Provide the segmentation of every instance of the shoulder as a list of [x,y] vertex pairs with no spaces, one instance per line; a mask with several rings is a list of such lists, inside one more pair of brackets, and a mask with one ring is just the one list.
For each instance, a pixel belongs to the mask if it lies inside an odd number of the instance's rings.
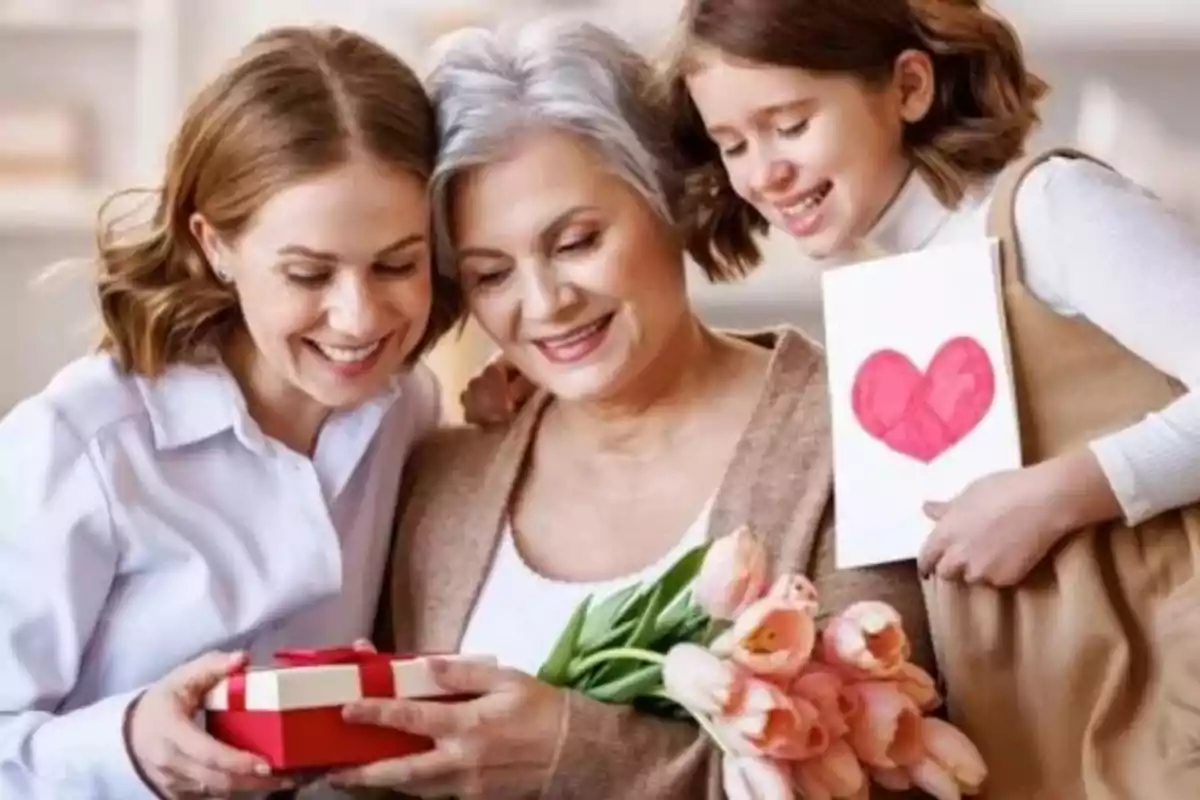
[[1015,199],[1015,219],[1020,232],[1043,232],[1060,240],[1063,227],[1079,229],[1097,228],[1121,221],[1121,217],[1132,208],[1144,209],[1151,208],[1157,213],[1169,213],[1152,193],[1116,170],[1090,159],[1054,156],[1033,167],[1024,177],[1017,189]]
[[436,494],[457,496],[480,488],[489,466],[497,456],[509,430],[508,426],[483,428],[465,425],[454,425],[435,429],[422,438],[415,447],[406,465],[406,481],[424,495]]
[[57,438],[74,438],[82,449],[108,428],[132,417],[145,415],[145,405],[135,377],[121,372],[110,357],[98,354],[82,358],[70,363],[56,373],[41,391],[17,404],[0,424],[4,439],[16,438],[33,439],[58,434]]

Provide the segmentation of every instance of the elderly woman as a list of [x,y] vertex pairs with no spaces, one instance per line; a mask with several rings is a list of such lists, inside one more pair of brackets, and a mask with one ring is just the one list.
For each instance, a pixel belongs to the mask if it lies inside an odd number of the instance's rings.
[[[667,136],[671,120],[654,95],[649,67],[616,37],[596,27],[543,25],[506,40],[479,31],[445,44],[431,81],[442,137],[432,193],[441,269],[458,281],[470,312],[508,359],[540,388],[507,427],[439,431],[414,455],[394,554],[390,609],[396,648],[402,651],[491,653],[503,667],[442,675],[442,683],[481,698],[459,704],[371,703],[349,711],[352,718],[426,734],[438,742],[434,751],[334,776],[344,786],[384,786],[417,796],[688,798],[721,796],[720,761],[698,728],[594,701],[532,678],[579,600],[659,573],[687,549],[746,524],[766,541],[774,571],[805,572],[815,579],[827,613],[865,597],[889,601],[905,616],[918,663],[931,665],[918,577],[911,566],[835,571],[831,553],[831,455],[825,378],[820,350],[793,330],[741,338],[706,329],[690,306],[685,284],[685,243],[700,221],[688,217],[684,188]],[[712,279],[729,278],[700,246],[693,254]]]

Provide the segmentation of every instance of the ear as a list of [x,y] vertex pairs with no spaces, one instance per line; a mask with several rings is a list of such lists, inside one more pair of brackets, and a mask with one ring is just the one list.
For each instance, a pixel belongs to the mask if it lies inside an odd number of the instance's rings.
[[189,230],[198,244],[210,268],[219,280],[227,283],[231,278],[228,265],[223,263],[230,259],[222,257],[222,252],[226,249],[217,231],[199,212],[192,214],[189,220]]
[[210,265],[217,263],[220,259],[219,252],[221,243],[216,231],[200,213],[196,212],[189,219],[189,229]]
[[899,101],[899,109],[903,120],[911,125],[920,121],[930,112],[936,92],[936,77],[932,57],[924,50],[910,49],[902,52],[896,59],[893,72],[893,85]]

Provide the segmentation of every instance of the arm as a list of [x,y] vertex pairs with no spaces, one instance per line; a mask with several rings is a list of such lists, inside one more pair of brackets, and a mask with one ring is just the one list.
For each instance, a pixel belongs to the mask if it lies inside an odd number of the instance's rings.
[[695,725],[664,720],[639,713],[627,707],[604,704],[570,691],[557,753],[549,779],[541,795],[545,800],[595,797],[595,787],[604,787],[605,800],[635,800],[654,797],[664,800],[687,800],[722,797],[719,751]]
[[[1022,239],[1027,283],[1032,291],[1062,314],[1083,316],[1147,362],[1187,386],[1189,391],[1172,403],[1131,426],[1091,442],[1088,448],[1039,465],[1061,503],[1063,528],[1069,530],[1122,515],[1129,524],[1137,524],[1164,511],[1200,501],[1200,353],[1200,231],[1122,177],[1098,165],[1081,161],[1052,162],[1030,176],[1032,185],[1019,192],[1016,218]],[[1040,172],[1045,176],[1039,183],[1031,180]]]
[[113,697],[65,714],[56,712],[76,683],[84,654],[109,594],[119,559],[99,478],[78,437],[53,411],[33,401],[17,408],[0,425],[0,629],[0,763],[0,798],[131,798],[152,797],[131,764],[122,739],[123,714],[137,692]]

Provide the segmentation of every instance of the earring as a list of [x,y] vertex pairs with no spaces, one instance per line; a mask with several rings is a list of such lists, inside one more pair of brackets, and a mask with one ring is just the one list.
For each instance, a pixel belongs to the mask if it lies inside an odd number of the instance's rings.
[[213,273],[218,280],[220,282],[224,284],[231,284],[233,280],[232,276],[225,272],[221,267],[214,263],[211,266]]

